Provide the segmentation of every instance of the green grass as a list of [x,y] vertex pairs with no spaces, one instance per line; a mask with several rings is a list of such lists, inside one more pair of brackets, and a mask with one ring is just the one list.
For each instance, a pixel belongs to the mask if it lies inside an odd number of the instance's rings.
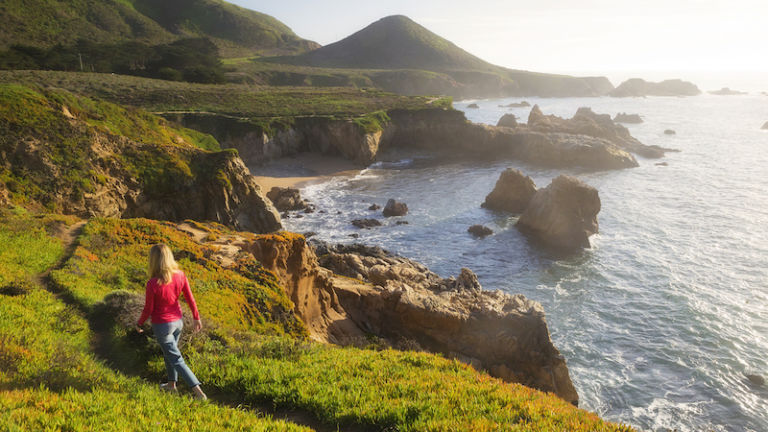
[[122,105],[128,105],[154,112],[179,111],[195,111],[212,112],[248,118],[260,118],[314,116],[356,117],[380,110],[401,109],[418,109],[450,106],[450,99],[421,96],[402,96],[375,89],[343,87],[277,87],[236,84],[218,85],[184,83],[127,76],[69,72],[39,71],[0,71],[0,83],[17,83],[64,88],[76,93]]
[[126,41],[134,41],[151,44],[169,43],[184,37],[206,37],[214,41],[224,56],[241,56],[259,54],[285,54],[305,52],[312,44],[296,36],[291,29],[273,17],[237,6],[221,0],[168,0],[161,2],[145,0],[121,0],[109,1],[87,0],[72,0],[65,2],[57,2],[46,0],[8,0],[0,3],[0,21],[4,24],[0,29],[0,50],[15,44],[22,44],[43,47],[52,47],[58,44],[73,46],[81,39],[94,43],[114,43]]
[[[555,396],[492,378],[461,363],[434,354],[336,347],[309,342],[285,321],[286,311],[274,315],[274,305],[247,302],[250,289],[262,293],[261,298],[274,296],[279,289],[272,275],[253,262],[225,270],[206,258],[212,252],[169,224],[140,219],[132,220],[93,219],[85,228],[73,257],[53,276],[59,287],[85,309],[92,320],[104,320],[98,311],[102,300],[125,290],[138,294],[143,288],[146,255],[151,244],[161,241],[170,244],[190,280],[204,320],[213,331],[190,339],[184,348],[189,364],[213,395],[247,404],[266,404],[309,412],[330,425],[365,425],[377,428],[392,427],[405,431],[474,430],[480,431],[513,430],[594,430],[617,431],[631,429],[604,422],[595,415],[576,408]],[[118,322],[103,339],[111,345],[108,354],[123,369],[142,376],[162,376],[163,363],[156,347],[137,340]],[[208,232],[212,239],[234,234],[222,226],[195,224]],[[293,234],[280,234],[275,239],[289,241]],[[245,293],[246,302],[238,300]],[[253,322],[251,316],[261,316]]]
[[61,210],[73,202],[81,202],[86,195],[109,183],[113,175],[136,178],[149,196],[162,196],[196,181],[204,182],[217,175],[227,158],[236,156],[230,151],[219,152],[219,157],[204,157],[206,153],[220,151],[219,143],[210,135],[189,129],[174,126],[164,119],[138,108],[124,107],[101,100],[78,96],[62,90],[42,89],[16,84],[0,84],[0,180],[11,193],[12,200],[18,204],[35,203],[50,210]]
[[[305,431],[309,429],[269,418],[256,413],[196,402],[189,398],[170,396],[142,380],[118,374],[92,353],[92,334],[88,322],[77,309],[67,305],[42,287],[31,283],[26,292],[12,295],[0,293],[0,405],[1,431],[19,431],[42,430],[52,431],[191,430],[225,431],[238,430],[276,431]],[[0,234],[5,239],[14,235],[28,240],[28,247],[0,248],[0,270],[5,283],[15,284],[29,279],[61,258],[63,251],[61,242],[51,235],[56,229],[74,222],[71,218],[40,216],[17,210],[4,210],[0,211]],[[40,253],[41,259],[29,259],[33,252]]]

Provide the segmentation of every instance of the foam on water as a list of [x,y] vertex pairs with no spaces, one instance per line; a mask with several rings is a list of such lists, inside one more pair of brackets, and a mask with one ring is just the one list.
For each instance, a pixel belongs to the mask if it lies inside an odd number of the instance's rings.
[[[303,189],[303,195],[327,213],[285,220],[287,228],[300,232],[315,231],[321,239],[339,242],[360,241],[381,246],[423,262],[443,276],[456,275],[461,267],[473,268],[485,288],[523,294],[543,304],[554,342],[565,356],[583,406],[608,419],[652,430],[768,431],[768,389],[755,387],[744,376],[747,372],[768,376],[768,179],[768,133],[759,129],[768,118],[768,96],[708,96],[689,98],[601,98],[527,99],[547,112],[570,118],[579,106],[591,106],[596,113],[639,112],[646,122],[627,126],[641,142],[682,149],[665,157],[668,167],[654,166],[655,161],[639,158],[640,168],[596,173],[567,171],[599,189],[601,198],[600,234],[592,238],[593,248],[567,258],[552,257],[532,246],[514,227],[515,218],[479,208],[501,171],[511,165],[532,176],[540,188],[560,173],[505,160],[492,163],[444,161],[398,155],[389,162],[375,164],[353,178],[338,178]],[[357,230],[348,222],[359,217],[381,217],[368,209],[371,203],[384,204],[389,197],[406,202],[411,212],[406,217],[382,219],[385,226],[370,230]],[[465,110],[470,120],[492,124],[508,111],[525,121],[530,108],[498,108],[516,99],[475,101],[481,108]],[[495,230],[492,236],[479,240],[467,234],[466,229],[477,222]],[[675,129],[677,135],[663,135],[664,129]],[[408,220],[410,225],[396,225],[397,220]],[[456,104],[461,110],[470,102]]]

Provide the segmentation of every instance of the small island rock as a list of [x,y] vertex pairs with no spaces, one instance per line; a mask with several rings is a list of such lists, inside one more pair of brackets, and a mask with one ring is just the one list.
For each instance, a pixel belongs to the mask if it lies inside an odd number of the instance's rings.
[[300,191],[295,188],[284,188],[275,186],[267,193],[267,197],[271,200],[278,211],[299,210],[303,210],[308,208],[307,203],[301,198]]
[[507,127],[514,128],[518,126],[517,119],[515,115],[513,114],[504,114],[500,119],[497,124],[497,126],[502,127]]
[[389,199],[386,204],[383,210],[383,214],[385,217],[400,216],[405,216],[408,212],[408,208],[405,203],[399,202],[393,199]]
[[355,227],[362,229],[368,229],[373,227],[382,226],[381,222],[375,219],[366,218],[364,219],[356,219],[351,222]]
[[768,130],[768,121],[764,123],[761,129],[766,130]]
[[536,192],[536,186],[532,179],[516,169],[509,168],[502,172],[491,193],[487,195],[485,201],[480,207],[496,210],[509,212],[517,214],[523,213]]
[[675,135],[676,133],[676,131],[671,129],[666,129],[664,132],[665,135]]
[[523,233],[531,235],[548,245],[564,251],[570,251],[582,248],[589,247],[589,237],[598,232],[598,226],[597,215],[601,207],[601,202],[597,190],[575,178],[569,176],[561,175],[553,180],[551,184],[545,188],[538,190],[519,219],[516,225]]
[[375,211],[381,209],[381,207],[379,205],[374,203],[368,209],[368,210]]
[[467,108],[475,109],[479,109],[479,105],[475,103],[472,103],[468,105]]
[[469,233],[477,237],[485,237],[494,233],[493,232],[490,228],[478,224],[476,225],[472,225],[472,226],[468,228],[468,233]]
[[636,124],[643,123],[643,121],[639,114],[628,114],[623,112],[616,115],[613,120],[614,122]]

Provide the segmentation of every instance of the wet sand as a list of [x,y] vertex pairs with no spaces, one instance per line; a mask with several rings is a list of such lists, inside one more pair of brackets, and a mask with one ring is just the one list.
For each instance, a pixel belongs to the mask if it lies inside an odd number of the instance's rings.
[[263,165],[252,166],[248,167],[259,185],[265,193],[273,187],[299,187],[326,179],[335,176],[355,176],[364,167],[341,157],[328,156],[317,153],[302,153],[295,156],[277,159]]

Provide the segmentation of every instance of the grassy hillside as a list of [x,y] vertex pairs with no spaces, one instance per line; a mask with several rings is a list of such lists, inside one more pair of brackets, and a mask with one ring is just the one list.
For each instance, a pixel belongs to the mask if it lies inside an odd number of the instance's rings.
[[128,41],[145,43],[151,45],[168,43],[182,38],[197,37],[207,37],[214,41],[224,57],[248,55],[299,53],[318,46],[312,42],[301,39],[286,26],[274,18],[267,15],[241,8],[221,0],[74,0],[65,2],[50,0],[8,0],[0,3],[0,50],[19,44],[45,48],[57,45],[72,46],[80,40],[101,44],[112,44]]
[[404,16],[398,15],[383,18],[342,40],[303,54],[265,59],[272,62],[326,68],[383,69],[404,69],[433,71],[447,74],[464,87],[455,89],[445,87],[446,94],[480,97],[517,94],[551,96],[600,95],[613,88],[605,78],[581,78],[508,69],[494,65],[482,60]]
[[0,248],[0,377],[0,429],[11,431],[30,431],[37,430],[58,431],[191,430],[223,431],[240,430],[277,431],[307,431],[311,429],[282,421],[276,421],[263,414],[209,403],[199,403],[184,397],[170,397],[156,386],[143,380],[118,373],[92,350],[94,335],[81,309],[67,304],[49,291],[44,278],[37,277],[67,255],[64,243],[57,235],[73,227],[76,219],[50,215],[35,215],[16,209],[0,209],[0,243],[11,246]]
[[[172,127],[165,120],[141,110],[124,108],[107,102],[77,96],[65,91],[48,91],[15,84],[0,84],[0,187],[9,190],[13,202],[41,205],[51,210],[63,210],[73,207],[70,213],[87,199],[87,195],[112,183],[121,173],[138,181],[137,187],[147,188],[159,197],[180,185],[187,179],[203,176],[208,167],[194,163],[196,155],[207,150],[219,150],[219,145],[213,137],[188,129]],[[97,152],[115,152],[109,159]]]
[[233,84],[223,85],[203,85],[126,76],[68,72],[38,71],[0,71],[0,83],[18,83],[68,89],[73,92],[91,97],[99,98],[115,103],[142,108],[153,112],[172,111],[208,111],[242,117],[286,117],[314,115],[352,117],[377,111],[397,108],[414,109],[429,107],[451,107],[451,98],[438,98],[422,96],[402,96],[374,89],[319,87],[276,87]]
[[494,71],[498,68],[470,54],[449,41],[433,33],[405,16],[397,15],[383,18],[346,38],[313,51],[290,58],[283,58],[279,60],[290,63],[322,67],[333,67],[387,69],[465,70],[477,70]]
[[[329,425],[369,426],[372,430],[429,431],[458,430],[497,431],[569,430],[578,431],[631,431],[626,427],[604,422],[593,414],[580,410],[552,395],[494,379],[459,362],[424,353],[328,346],[309,342],[284,319],[293,315],[269,313],[270,307],[249,309],[237,302],[243,292],[257,298],[275,295],[273,276],[256,265],[223,269],[207,257],[206,247],[169,224],[152,221],[97,219],[88,221],[72,250],[52,235],[76,221],[55,216],[37,216],[17,209],[0,211],[0,235],[9,238],[26,232],[31,251],[3,249],[0,261],[25,263],[25,257],[44,250],[45,262],[22,264],[22,274],[1,281],[3,286],[18,285],[17,280],[34,280],[34,274],[64,258],[64,262],[53,271],[51,288],[59,298],[30,281],[22,294],[0,293],[0,337],[5,342],[0,349],[0,399],[15,425],[55,425],[73,428],[98,427],[102,421],[125,425],[119,414],[134,410],[139,424],[193,422],[199,430],[241,429],[245,424],[260,430],[304,430],[296,426],[217,406],[217,401],[258,406],[264,404],[302,412]],[[214,402],[197,405],[185,398],[164,395],[145,382],[156,382],[163,374],[163,363],[156,343],[129,330],[139,311],[146,257],[152,242],[167,241],[190,278],[207,331],[187,338],[183,348],[192,368],[202,380]],[[195,224],[212,238],[252,235],[232,232],[220,226]],[[152,413],[161,405],[168,418],[157,419]],[[195,404],[193,420],[182,417]]]

